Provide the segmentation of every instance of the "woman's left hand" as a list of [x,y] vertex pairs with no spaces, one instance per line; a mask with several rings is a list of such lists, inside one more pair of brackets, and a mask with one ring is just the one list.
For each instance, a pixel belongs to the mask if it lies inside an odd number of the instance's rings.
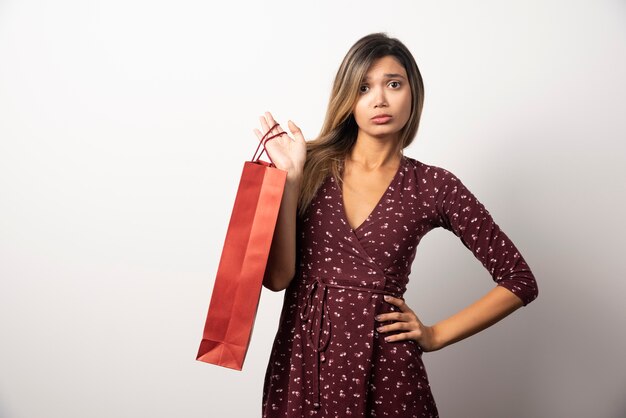
[[382,333],[394,331],[405,331],[392,335],[386,336],[384,341],[391,342],[409,340],[413,340],[417,342],[424,352],[439,350],[436,343],[433,328],[422,323],[412,309],[407,305],[403,299],[397,298],[385,294],[385,301],[399,308],[401,312],[393,312],[377,315],[376,320],[380,322],[389,321],[397,321],[391,324],[378,327],[377,331]]

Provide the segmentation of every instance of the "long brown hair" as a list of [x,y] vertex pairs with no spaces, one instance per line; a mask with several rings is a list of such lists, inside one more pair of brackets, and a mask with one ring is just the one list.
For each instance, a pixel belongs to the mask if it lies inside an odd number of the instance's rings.
[[317,191],[329,173],[333,175],[338,182],[342,182],[341,169],[346,157],[356,142],[358,127],[353,115],[352,110],[358,98],[359,88],[369,68],[375,60],[387,56],[394,56],[403,66],[407,74],[412,96],[411,113],[408,121],[400,132],[398,147],[402,150],[411,144],[417,132],[423,107],[424,93],[423,81],[418,67],[412,55],[405,45],[397,39],[389,37],[386,33],[372,33],[361,38],[352,46],[344,58],[335,77],[323,126],[317,138],[307,142],[307,156],[304,168],[298,204],[298,214],[302,217]]

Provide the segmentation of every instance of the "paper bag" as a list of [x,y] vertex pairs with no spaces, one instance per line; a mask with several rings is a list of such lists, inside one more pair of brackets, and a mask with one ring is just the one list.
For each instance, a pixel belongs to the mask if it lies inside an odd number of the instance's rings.
[[265,149],[265,142],[286,132],[266,138],[273,128],[262,138],[256,153],[263,144],[263,149],[257,158],[245,162],[237,192],[219,263],[204,329],[203,336],[196,359],[205,362],[238,370],[242,369],[251,337],[270,249],[285,185],[287,172],[279,169],[273,164],[258,159]]

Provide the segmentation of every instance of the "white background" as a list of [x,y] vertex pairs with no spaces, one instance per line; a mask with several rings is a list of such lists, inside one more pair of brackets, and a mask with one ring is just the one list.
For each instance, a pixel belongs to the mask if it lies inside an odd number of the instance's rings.
[[[243,373],[195,361],[219,258],[243,162],[251,158],[257,143],[252,131],[263,111],[270,110],[283,125],[292,118],[312,140],[321,127],[333,77],[344,54],[358,38],[382,30],[406,43],[422,70],[426,91],[425,107],[417,140],[404,154],[453,171],[477,195],[525,257],[539,282],[540,298],[488,330],[438,352],[423,354],[441,417],[626,417],[624,236],[626,108],[626,3],[622,1],[399,1],[243,2],[112,0],[4,0],[0,2],[0,418],[163,417],[259,417],[263,379],[284,294],[263,291],[252,341]],[[488,273],[451,232],[438,228],[421,241],[406,298],[425,323],[433,324],[467,305],[494,286]]]

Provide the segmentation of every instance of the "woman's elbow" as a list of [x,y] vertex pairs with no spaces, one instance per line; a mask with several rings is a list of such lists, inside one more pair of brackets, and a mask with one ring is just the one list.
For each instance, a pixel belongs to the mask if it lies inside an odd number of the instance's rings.
[[287,287],[270,280],[263,282],[264,287],[274,292],[278,292],[283,290]]
[[295,275],[295,271],[293,270],[287,271],[273,272],[266,274],[264,279],[263,284],[266,288],[274,292],[278,292],[286,289]]

